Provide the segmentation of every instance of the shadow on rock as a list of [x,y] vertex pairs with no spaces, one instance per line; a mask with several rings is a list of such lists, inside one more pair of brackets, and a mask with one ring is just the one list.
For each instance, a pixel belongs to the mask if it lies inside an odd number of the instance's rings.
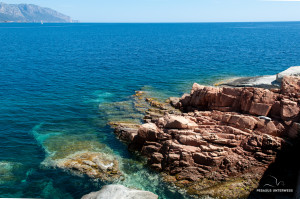
[[298,199],[300,198],[299,188],[300,184],[296,182],[300,179],[299,178],[300,162],[296,160],[298,156],[300,149],[300,140],[299,138],[293,142],[293,143],[277,154],[275,161],[270,165],[264,174],[260,181],[257,189],[253,190],[249,196],[249,199],[283,199],[295,198]]

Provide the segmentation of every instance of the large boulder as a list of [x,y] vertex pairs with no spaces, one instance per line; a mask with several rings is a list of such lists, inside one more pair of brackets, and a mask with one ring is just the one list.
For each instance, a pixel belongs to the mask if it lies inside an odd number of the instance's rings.
[[282,81],[285,75],[286,76],[300,76],[300,66],[293,66],[281,72],[276,75],[276,81],[278,82],[282,82]]
[[157,139],[157,135],[159,131],[158,127],[153,123],[146,123],[142,125],[141,125],[138,131],[138,136],[144,140],[147,141],[155,141]]
[[92,192],[88,194],[83,196],[81,199],[142,199],[140,198],[147,199],[158,199],[158,196],[152,192],[128,188],[122,185],[114,184],[110,185],[108,185],[104,186],[101,190],[96,192]]
[[281,100],[281,118],[286,121],[292,120],[296,118],[298,116],[299,112],[299,108],[297,104],[297,102],[292,101],[288,99],[283,99],[285,100]]
[[267,116],[269,112],[271,109],[272,105],[262,103],[258,103],[252,102],[249,112],[250,114],[255,115],[263,116]]
[[255,125],[257,124],[257,120],[250,116],[236,115],[232,115],[229,120],[230,125],[231,124],[235,124],[234,125],[242,129],[252,129],[250,130],[254,129]]
[[[209,86],[203,86],[196,83],[195,82],[191,91],[189,105],[193,107],[199,107],[197,108],[211,106],[217,102],[219,93],[221,92],[222,88],[215,87]],[[186,103],[182,103],[183,106]],[[187,99],[189,99],[188,97]]]
[[300,92],[300,77],[286,76],[282,79],[281,89],[281,93],[285,95],[298,95]]
[[176,97],[170,97],[169,100],[169,102],[173,107],[178,108],[179,108],[179,106],[180,98]]
[[137,136],[139,127],[140,125],[135,123],[125,122],[110,122],[112,123],[108,123],[114,128],[114,131],[120,140],[127,142],[132,142],[135,136]]
[[193,121],[183,116],[173,115],[166,115],[164,118],[165,124],[165,128],[172,129],[195,129],[198,125]]

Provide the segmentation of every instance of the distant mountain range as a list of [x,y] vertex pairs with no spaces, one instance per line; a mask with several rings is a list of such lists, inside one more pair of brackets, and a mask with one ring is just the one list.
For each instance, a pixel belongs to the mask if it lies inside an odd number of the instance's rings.
[[0,1],[0,22],[38,22],[59,23],[64,23],[73,22],[73,21],[70,17],[58,12],[54,10],[53,9],[40,7],[36,5],[30,4],[9,4],[1,3]]

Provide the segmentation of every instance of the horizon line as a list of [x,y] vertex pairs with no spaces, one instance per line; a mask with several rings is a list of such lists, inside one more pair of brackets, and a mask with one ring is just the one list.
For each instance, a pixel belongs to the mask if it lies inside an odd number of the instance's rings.
[[190,21],[182,21],[184,22],[173,21],[167,22],[169,21],[155,22],[157,21],[149,22],[125,22],[127,21],[121,22],[123,21],[117,22],[108,22],[110,21],[104,22],[88,22],[82,21],[84,22],[78,21],[80,22],[73,22],[76,23],[254,23],[273,22],[300,22],[300,20],[287,20],[289,21],[284,20],[282,21],[194,21],[196,22]]
[[[196,22],[192,22],[188,21],[184,22],[178,22],[174,21],[166,22],[129,22],[123,21],[125,22],[119,21],[121,22],[108,22],[110,21],[104,22],[90,22],[82,21],[84,22],[79,21],[75,22],[44,22],[44,24],[46,23],[50,24],[53,23],[70,23],[74,24],[79,23],[83,24],[84,23],[116,23],[114,24],[122,23],[127,24],[125,23],[136,24],[145,24],[162,23],[270,23],[275,22],[273,23],[280,22],[300,22],[300,20],[290,20],[286,21],[282,20],[284,21],[206,21],[200,22],[202,21]],[[34,23],[38,24],[41,22],[10,22],[0,21],[0,23],[21,23]]]

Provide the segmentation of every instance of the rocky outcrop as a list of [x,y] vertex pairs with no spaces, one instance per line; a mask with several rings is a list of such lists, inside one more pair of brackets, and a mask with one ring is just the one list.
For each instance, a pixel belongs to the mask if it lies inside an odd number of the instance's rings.
[[184,95],[179,102],[180,109],[186,112],[197,110],[214,110],[236,112],[259,116],[269,116],[277,120],[284,121],[284,123],[289,124],[290,122],[297,121],[299,110],[298,102],[299,104],[300,78],[298,77],[293,77],[287,76],[283,78],[281,89],[274,89],[268,90],[268,89],[248,87],[240,88],[233,88],[225,87],[221,88],[217,87],[207,87],[194,84],[190,95]]
[[116,185],[107,185],[103,187],[100,191],[94,192],[91,193],[83,196],[82,199],[158,199],[158,196],[152,192],[139,190],[133,189],[128,188],[122,185]]
[[[253,116],[248,116],[230,112],[210,111],[196,111],[178,116],[173,116],[167,115],[160,119],[158,123],[150,123],[144,124],[139,128],[136,142],[131,143],[141,148],[142,153],[149,158],[148,162],[150,166],[160,171],[166,171],[173,175],[176,175],[177,179],[195,181],[205,177],[210,177],[213,171],[219,173],[213,177],[219,181],[229,176],[236,175],[242,172],[255,167],[258,171],[261,166],[263,168],[272,161],[277,151],[280,150],[283,140],[275,135],[280,135],[283,131],[283,127],[278,122],[272,121],[266,121]],[[173,126],[173,120],[168,119],[171,117],[181,118],[176,120],[176,125]],[[149,136],[144,136],[141,132],[147,132]],[[191,123],[193,128],[188,124]]]
[[[163,117],[166,113],[172,114],[176,113],[177,114],[181,113],[181,111],[173,107],[177,103],[178,106],[180,98],[174,98],[172,97],[165,102],[162,102],[156,99],[151,97],[147,91],[137,91],[131,98],[131,102],[126,103],[134,106],[129,108],[128,109],[128,105],[122,106],[117,106],[118,114],[122,108],[126,110],[121,117],[120,116],[116,116],[110,113],[113,117],[109,123],[109,125],[113,128],[115,133],[119,139],[127,143],[132,143],[134,138],[137,136],[139,127],[141,125],[139,121],[149,122],[154,121],[158,121],[159,118]],[[135,119],[135,115],[132,114],[132,112],[137,112],[141,113]],[[119,118],[119,121],[115,121],[115,118]]]
[[[146,123],[141,125],[134,131],[121,133],[129,143],[129,148],[139,151],[148,158],[148,163],[150,167],[165,174],[165,180],[185,189],[191,194],[202,195],[209,195],[213,197],[234,198],[241,198],[245,197],[258,186],[258,182],[270,164],[275,160],[277,153],[287,145],[285,139],[299,136],[299,78],[286,76],[282,81],[281,89],[268,89],[248,87],[239,88],[202,86],[195,83],[192,88],[191,93],[183,95],[179,100],[169,100],[172,104],[180,109],[183,113],[171,114],[167,111],[163,116],[152,118],[147,116]],[[221,193],[220,190],[227,190]]]

